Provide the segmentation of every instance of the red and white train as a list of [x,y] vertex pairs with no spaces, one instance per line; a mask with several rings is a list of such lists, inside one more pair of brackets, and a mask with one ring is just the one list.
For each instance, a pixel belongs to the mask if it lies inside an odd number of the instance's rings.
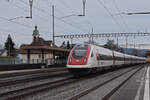
[[76,75],[87,73],[90,73],[97,70],[101,68],[106,68],[114,66],[114,67],[116,66],[133,64],[144,63],[146,62],[146,59],[143,57],[139,57],[125,54],[101,47],[93,44],[89,44],[85,43],[86,44],[79,44],[74,47],[71,51],[68,58],[67,69],[68,67],[69,71]]

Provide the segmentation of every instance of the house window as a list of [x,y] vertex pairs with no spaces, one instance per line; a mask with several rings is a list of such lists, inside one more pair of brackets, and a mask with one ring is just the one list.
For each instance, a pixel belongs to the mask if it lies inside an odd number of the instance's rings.
[[52,47],[53,45],[51,42],[50,46]]
[[41,54],[39,54],[39,58],[41,58]]

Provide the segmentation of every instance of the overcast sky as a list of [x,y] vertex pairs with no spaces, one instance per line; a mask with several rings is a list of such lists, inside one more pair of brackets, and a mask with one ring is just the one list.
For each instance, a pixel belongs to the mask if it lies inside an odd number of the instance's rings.
[[[31,19],[20,18],[13,20],[13,22],[7,20],[14,18],[22,16],[26,17],[29,16],[29,0],[8,0],[0,0],[0,44],[2,44],[6,41],[8,34],[12,34],[11,35],[15,43],[18,45],[31,43],[32,39],[32,32],[34,28],[35,25],[37,25],[40,32],[41,37],[42,37],[47,40],[53,39],[52,38],[52,21],[51,12],[52,14],[51,7],[53,5],[55,5],[55,31],[56,35],[69,34],[71,34],[90,33],[93,26],[94,30],[94,33],[121,32],[150,32],[150,15],[137,15],[129,16],[125,15],[111,16],[114,15],[124,12],[137,12],[150,11],[150,0],[86,0],[86,16],[82,17],[77,16],[73,16],[61,19],[62,17],[74,14],[82,14],[82,0],[33,0],[33,17],[32,21]],[[150,42],[150,38],[148,37],[137,37],[135,41],[137,43],[148,43]],[[105,43],[107,39],[105,38],[95,38],[96,42],[100,43],[101,44]],[[89,39],[74,39],[73,42],[76,43],[87,41]],[[58,45],[61,44],[64,39],[58,38],[56,38],[56,42]],[[125,39],[123,37],[119,39],[120,44],[121,43],[125,43]],[[128,38],[129,43],[133,43],[133,37]],[[109,38],[112,39],[116,39],[114,38]]]

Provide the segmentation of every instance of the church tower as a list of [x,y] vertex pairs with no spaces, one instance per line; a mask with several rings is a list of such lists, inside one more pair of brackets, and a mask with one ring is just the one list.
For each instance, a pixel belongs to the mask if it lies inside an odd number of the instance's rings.
[[33,41],[38,41],[39,35],[40,37],[39,30],[38,31],[37,27],[36,25],[34,30],[33,31],[33,35],[32,33],[33,39]]

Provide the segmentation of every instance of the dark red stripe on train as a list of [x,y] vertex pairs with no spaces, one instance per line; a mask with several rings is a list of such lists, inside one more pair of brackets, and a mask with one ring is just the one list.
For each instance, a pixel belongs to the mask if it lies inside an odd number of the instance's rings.
[[72,49],[69,55],[68,60],[68,65],[86,65],[88,62],[89,54],[90,56],[91,46],[89,44],[85,54],[82,58],[78,59],[73,57],[73,54],[74,48]]

